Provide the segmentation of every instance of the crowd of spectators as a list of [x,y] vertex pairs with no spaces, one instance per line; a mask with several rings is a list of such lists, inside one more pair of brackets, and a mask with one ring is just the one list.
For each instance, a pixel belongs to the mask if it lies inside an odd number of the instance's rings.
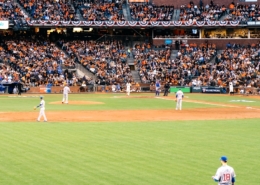
[[166,5],[157,6],[152,4],[144,3],[130,3],[129,5],[131,17],[131,20],[136,21],[171,21],[173,20],[174,10],[174,6],[164,6]]
[[[68,73],[63,73],[62,66],[66,66],[66,64],[71,67],[76,64],[70,60],[72,59],[66,57],[66,56],[55,44],[48,41],[43,41],[31,39],[19,38],[20,39],[5,40],[6,50],[6,54],[2,58],[3,64],[8,65],[9,71],[13,74],[18,74],[18,79],[25,84],[30,86],[34,86],[45,85],[49,84],[53,86],[57,86],[61,85],[65,81],[72,85],[77,81],[76,77],[72,74]],[[70,79],[69,75],[72,75]],[[14,79],[14,76],[11,77]]]
[[19,81],[19,75],[14,69],[9,66],[5,64],[1,63],[0,66],[0,83],[11,83]]
[[24,18],[24,15],[22,11],[19,7],[14,1],[15,0],[0,0],[0,20],[15,20],[20,18]]
[[217,56],[215,64],[212,67],[212,72],[211,76],[215,81],[216,85],[221,86],[227,86],[230,81],[232,82],[235,87],[260,87],[260,43],[254,43],[245,45],[233,44],[228,43],[226,48],[221,54]]
[[[169,82],[174,86],[210,86],[227,87],[231,81],[235,87],[243,88],[260,87],[260,42],[243,45],[227,43],[225,50],[217,54],[215,45],[210,43],[205,43],[198,46],[193,43],[180,45],[179,50],[175,54],[168,45],[165,49],[156,49],[151,43],[141,43],[135,44],[131,50],[124,48],[121,41],[112,40],[104,41],[84,41],[80,40],[68,41],[61,40],[57,43],[61,48],[60,50],[55,44],[45,40],[26,39],[22,37],[18,39],[6,39],[0,48],[0,83],[10,83],[20,81],[29,87],[42,85],[61,86],[67,83],[72,86],[97,85],[104,86],[104,91],[123,91],[124,85],[128,82],[134,82],[129,66],[127,63],[127,58],[133,56],[136,69],[139,73],[142,83],[153,85],[156,80],[160,80],[162,84]],[[79,78],[75,72],[70,72],[69,68],[72,70],[77,62],[81,64],[96,76],[97,80],[87,77]],[[67,68],[62,72],[62,66]]]
[[246,21],[260,21],[260,18],[259,5],[255,4],[244,4],[246,5],[240,4],[236,4],[233,2],[231,3],[230,4],[228,10],[227,8],[228,16],[224,19],[229,21],[233,20]]
[[171,55],[171,51],[170,48],[161,50],[155,50],[151,44],[141,43],[143,44],[135,44],[135,45],[132,50],[132,54],[134,58],[134,62],[136,67],[139,71],[140,78],[143,83],[149,83],[154,81],[159,78],[158,77],[159,73],[161,73],[163,69],[167,68],[169,64],[170,59]]
[[110,85],[119,83],[120,84],[128,82],[132,82],[133,80],[131,73],[130,68],[127,62],[127,51],[124,47],[121,42],[112,40],[102,42],[92,41],[88,41],[76,40],[74,41],[59,41],[59,45],[61,46],[63,50],[67,52],[70,57],[75,58],[75,62],[78,62],[83,65],[86,69],[90,71],[98,77],[98,81],[95,83],[102,85]]
[[180,13],[179,20],[182,21],[209,21],[207,20],[216,21],[220,20],[231,21],[241,21],[239,22],[245,23],[248,21],[260,21],[259,5],[255,4],[243,4],[231,2],[228,6],[215,4],[213,0],[211,0],[209,4],[204,5],[202,1],[203,0],[201,0],[199,4],[194,4],[192,0],[191,2],[186,5],[182,5],[180,8]]
[[[74,0],[70,2],[62,0],[58,1],[54,0],[18,0],[18,2],[30,15],[32,19],[37,20],[64,21],[76,21],[81,19],[77,14],[77,10],[81,13],[84,20],[91,21],[122,21],[126,20],[123,13],[123,7],[122,5],[123,1],[88,1]],[[186,5],[181,5],[180,8],[179,21],[206,21],[211,20],[215,21],[222,20],[239,20],[240,22],[253,21],[260,21],[259,5],[254,3],[250,4],[243,4],[231,2],[228,6],[224,5],[220,5],[211,0],[210,3],[204,5],[202,0],[196,5],[192,0]],[[156,5],[149,3],[129,3],[129,5],[131,20],[136,21],[172,21],[174,17],[174,6],[166,5]],[[0,20],[10,19],[13,20],[20,18],[25,18],[26,16],[19,7],[13,0],[0,0]]]
[[[220,54],[216,55],[216,45],[207,43],[199,46],[195,44],[187,44],[178,51],[176,58],[172,59],[167,58],[167,49],[159,51],[148,50],[147,55],[140,52],[139,56],[143,56],[140,59],[136,56],[136,66],[138,69],[143,83],[150,83],[152,88],[156,80],[160,80],[162,83],[169,82],[174,86],[214,86],[228,88],[230,82],[237,88],[242,89],[244,93],[260,93],[249,89],[248,91],[243,89],[252,88],[260,88],[260,43],[247,44],[247,45],[232,44],[228,43],[226,49],[221,52]],[[165,60],[160,60],[160,58],[166,56]],[[214,56],[216,56],[214,61]]]
[[[137,49],[133,49],[139,54],[135,55],[136,62],[136,66],[138,70],[143,83],[154,83],[157,79],[164,83],[169,82],[173,85],[187,86],[191,85],[192,80],[194,77],[198,77],[204,74],[208,73],[207,69],[210,69],[209,61],[214,57],[216,53],[216,49],[214,45],[209,44],[205,44],[198,46],[195,44],[188,44],[181,46],[181,49],[179,50],[175,59],[171,58],[171,50],[168,48],[161,50],[148,49],[144,52]],[[206,81],[206,79],[203,80]]]
[[[91,21],[122,21],[126,20],[123,13],[122,1],[86,1],[74,0],[70,2],[65,1],[47,0],[18,0],[18,3],[31,15],[32,19],[37,20],[64,21],[76,21],[81,19],[77,14],[77,10],[81,13],[84,20]],[[211,20],[215,21],[222,20],[238,20],[242,22],[251,21],[260,21],[259,5],[255,4],[243,4],[231,2],[228,6],[224,5],[220,5],[211,0],[209,4],[204,4],[202,0],[196,5],[192,0],[186,5],[181,5],[180,8],[179,21],[206,21]],[[136,21],[172,21],[174,17],[174,6],[164,5],[156,5],[149,3],[129,3],[129,5],[131,20]],[[0,0],[0,19],[11,19],[24,18],[24,14],[17,4],[15,4],[13,0]]]
[[77,15],[76,17],[76,12],[73,6],[67,1],[45,0],[18,0],[18,1],[22,7],[23,6],[26,11],[31,15],[32,19],[37,20],[42,20],[59,21],[63,21],[78,20]]
[[225,5],[220,6],[214,3],[213,0],[209,3],[211,4],[207,4],[204,6],[202,1],[201,0],[199,5],[194,4],[193,1],[191,1],[187,4],[189,5],[182,5],[180,8],[180,12],[179,21],[209,21],[207,20],[214,21],[218,21],[222,16],[226,15],[227,11],[227,9]]
[[84,20],[89,21],[124,21],[125,19],[123,14],[122,3],[118,1],[114,2],[116,3],[108,2],[104,3],[100,2],[90,3],[85,3],[81,1],[74,1],[74,7],[75,5],[76,9],[79,9],[81,13]]

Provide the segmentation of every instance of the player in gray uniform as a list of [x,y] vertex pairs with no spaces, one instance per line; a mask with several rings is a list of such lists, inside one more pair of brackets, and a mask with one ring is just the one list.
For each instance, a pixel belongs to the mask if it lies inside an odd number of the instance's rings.
[[227,165],[227,157],[225,156],[223,156],[220,158],[222,166],[218,168],[216,173],[214,177],[213,175],[212,178],[215,182],[218,182],[218,185],[232,185],[230,184],[234,185],[235,181],[235,177],[236,177],[234,169],[232,167]]
[[176,103],[177,101],[176,106],[176,110],[181,110],[182,108],[182,100],[184,97],[184,95],[182,91],[181,90],[180,88],[176,93]]

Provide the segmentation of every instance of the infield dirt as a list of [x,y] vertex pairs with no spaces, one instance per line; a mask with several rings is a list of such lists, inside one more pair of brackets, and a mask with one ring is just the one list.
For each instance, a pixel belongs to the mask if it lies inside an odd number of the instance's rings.
[[[90,105],[101,104],[105,104],[103,102],[89,101],[69,101],[69,104],[74,105]],[[60,101],[57,101],[53,102],[48,103],[50,104],[62,104],[62,102]]]
[[[189,120],[212,120],[219,119],[217,120],[237,119],[260,118],[260,110],[248,109],[245,107],[239,107],[237,108],[206,108],[190,109],[186,109],[179,111],[166,109],[168,110],[128,110],[90,111],[46,111],[46,116],[50,122],[87,122],[110,121],[116,122],[123,121],[166,121]],[[38,115],[38,110],[33,112],[10,112],[0,113],[0,121],[2,122],[6,121],[19,122],[30,122],[35,121]]]

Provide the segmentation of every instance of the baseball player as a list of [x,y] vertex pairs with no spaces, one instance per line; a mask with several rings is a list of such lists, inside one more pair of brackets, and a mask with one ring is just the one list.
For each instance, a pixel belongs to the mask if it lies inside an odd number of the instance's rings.
[[230,95],[234,95],[234,93],[233,82],[231,80],[229,83],[229,93]]
[[227,165],[227,157],[225,156],[223,156],[220,158],[222,166],[218,168],[216,173],[214,177],[213,175],[212,178],[215,182],[218,182],[218,185],[232,185],[230,184],[234,185],[235,181],[235,177],[236,177],[234,169],[232,167]]
[[182,108],[182,100],[184,97],[184,95],[182,91],[181,90],[180,88],[176,93],[176,103],[177,101],[176,106],[176,110],[181,110]]
[[33,109],[35,109],[39,107],[40,107],[40,110],[39,115],[37,121],[38,121],[38,123],[43,115],[44,121],[45,122],[47,122],[47,119],[45,113],[45,102],[42,95],[41,97],[40,95],[40,100],[41,100],[39,105],[38,106]]
[[128,96],[130,95],[131,87],[131,83],[127,82],[126,85],[126,92]]
[[68,104],[68,93],[70,93],[71,92],[69,86],[68,88],[68,84],[64,86],[66,87],[63,88],[63,96],[62,105],[63,103]]
[[160,91],[161,85],[159,81],[156,81],[155,87],[156,93],[155,95],[158,96],[160,95]]

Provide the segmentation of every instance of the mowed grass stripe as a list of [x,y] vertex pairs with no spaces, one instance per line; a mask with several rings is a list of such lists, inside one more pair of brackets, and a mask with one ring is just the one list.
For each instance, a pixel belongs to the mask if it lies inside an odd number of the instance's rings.
[[[54,139],[53,137],[52,139]],[[41,142],[41,144],[42,144],[42,143]],[[109,153],[109,155],[110,155],[110,154]],[[98,159],[97,158],[97,160],[98,160]]]
[[[164,101],[157,98],[154,98],[153,94],[141,94],[136,97],[132,96],[132,98],[128,98],[124,97],[120,98],[113,98],[114,94],[107,94],[106,96],[98,94],[95,96],[92,95],[90,96],[82,94],[69,94],[69,102],[74,100],[79,101],[95,101],[105,103],[103,104],[79,105],[75,105],[71,104],[67,105],[61,104],[61,99],[56,95],[45,95],[44,98],[46,102],[46,114],[48,118],[48,111],[74,111],[78,110],[82,111],[87,110],[96,110],[94,111],[103,110],[150,110],[175,109],[175,102],[171,101]],[[11,112],[15,111],[16,112],[33,111],[33,107],[39,104],[40,101],[39,98],[30,98],[32,99],[24,98],[26,99],[20,98],[12,98],[8,99],[8,98],[3,99],[2,97],[1,101],[0,112]],[[216,107],[216,106],[200,104],[190,103],[185,102],[183,106],[185,109],[192,108],[199,108]],[[60,102],[60,104],[49,104],[53,102]],[[39,109],[34,113],[38,114]],[[143,96],[145,98],[139,98]],[[16,115],[19,117],[19,114]]]
[[[69,164],[74,164],[75,160],[73,156],[69,157],[65,155],[65,150],[63,151],[58,148],[49,146],[50,143],[45,143],[41,141],[42,140],[38,138],[37,137],[36,142],[40,143],[40,144],[36,146],[32,146],[32,145],[22,141],[19,141],[19,146],[20,150],[16,153],[17,158],[14,162],[19,160],[19,158],[23,160],[22,164],[29,168],[33,164],[37,164],[41,167],[38,168],[39,172],[40,172],[45,175],[53,173],[57,173],[56,177],[51,175],[52,178],[55,177],[55,181],[60,183],[64,181],[60,181],[64,175],[64,172],[68,173],[65,175],[69,175],[72,172],[80,174],[84,174],[84,173],[81,169],[77,170],[77,168],[67,168]],[[14,147],[9,147],[10,152],[15,151]],[[63,155],[59,155],[59,153],[63,153]],[[26,171],[25,171],[21,173],[26,173],[27,171],[26,169]],[[34,170],[32,169],[28,171]],[[26,151],[28,152],[23,152]],[[61,177],[58,176],[60,175]]]
[[[257,120],[223,121],[190,121],[168,122],[124,123],[98,123],[76,124],[63,123],[55,124],[28,124],[24,123],[20,124],[0,124],[0,147],[2,152],[2,156],[11,156],[2,158],[1,159],[6,161],[1,168],[8,169],[13,172],[20,173],[20,171],[13,159],[21,161],[28,173],[25,173],[16,180],[18,184],[30,184],[27,182],[40,182],[37,184],[65,184],[65,182],[70,182],[70,184],[90,184],[157,184],[172,184],[172,182],[182,184],[212,184],[210,177],[214,174],[219,164],[219,157],[224,154],[229,156],[230,164],[235,167],[238,177],[239,183],[246,183],[245,179],[251,184],[255,184],[258,180],[256,174],[259,166],[257,162],[258,157],[256,151],[259,151],[258,139],[259,119]],[[42,160],[43,166],[51,169],[49,175],[41,174],[34,169],[42,170],[41,163],[34,163],[30,166],[24,165],[25,161],[35,161]],[[19,158],[11,158],[12,155],[16,155],[22,152],[27,152],[22,155],[29,156],[24,161]],[[3,150],[9,145],[14,146],[9,150]],[[27,155],[29,151],[34,154]],[[32,179],[26,182],[26,178]],[[243,145],[244,151],[240,150]],[[2,143],[8,143],[3,146]],[[48,175],[54,176],[49,178]]]
[[[50,154],[50,150],[40,151],[42,150],[38,151],[35,152],[39,153],[44,153],[44,158],[39,159],[39,161],[46,160],[43,162],[49,162],[47,161],[52,159],[54,160],[50,162],[54,165],[62,166],[59,164],[63,164],[60,162],[67,163],[68,161],[72,163],[70,164],[75,164],[75,163],[68,160],[72,160],[66,157],[65,160],[63,155],[63,158],[64,159],[59,159],[59,157],[58,155],[55,159],[54,157],[56,153],[52,152]],[[47,140],[42,140],[38,138],[38,139],[35,140],[40,143],[43,148],[47,146],[42,143],[49,141]],[[80,173],[80,172],[86,174],[83,169],[77,168],[73,168],[73,165],[72,168],[69,168],[68,171],[70,171],[70,169],[78,169],[77,173],[81,174]],[[60,151],[64,156],[64,154],[69,153],[65,151],[67,150],[60,150]],[[79,160],[78,156],[72,155],[73,159]],[[78,151],[70,151],[70,154],[76,154],[74,153]],[[83,165],[82,164],[78,164],[77,162],[77,166],[79,167]],[[27,150],[26,146],[21,146],[26,150]],[[52,150],[57,147],[58,146],[53,146]],[[51,143],[47,143],[48,146]],[[36,156],[30,156],[34,158]],[[50,139],[54,139],[56,138],[52,138]],[[31,148],[31,146],[28,147]],[[61,146],[58,147],[61,148]],[[28,154],[29,156],[31,155],[29,154]],[[57,164],[54,163],[57,162]],[[36,148],[39,149],[41,148]],[[89,174],[88,172],[87,174]],[[38,159],[37,160],[38,162]]]

